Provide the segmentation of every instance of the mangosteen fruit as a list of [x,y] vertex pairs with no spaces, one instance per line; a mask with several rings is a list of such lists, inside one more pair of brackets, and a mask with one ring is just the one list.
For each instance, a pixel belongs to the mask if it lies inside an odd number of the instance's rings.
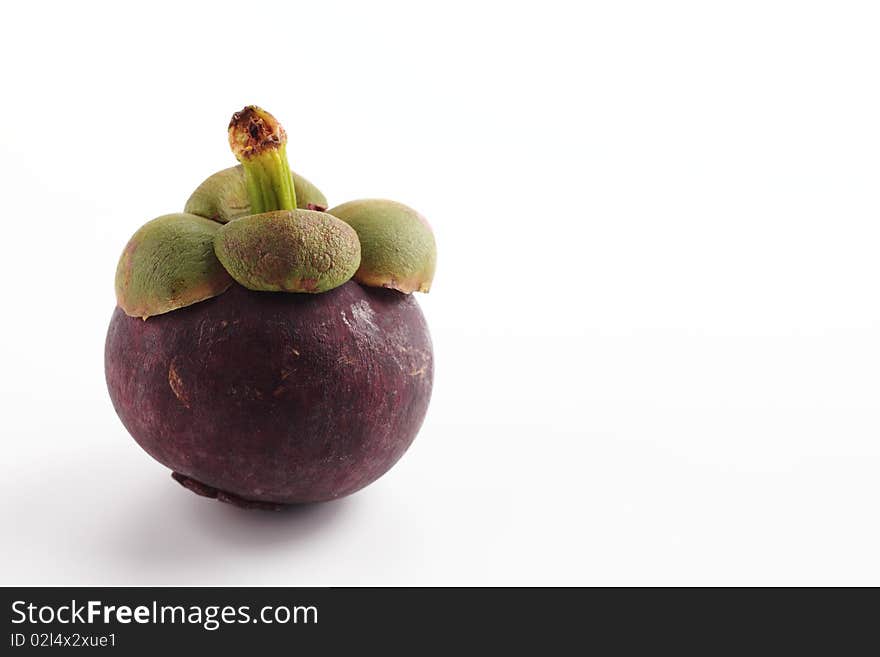
[[116,273],[117,307],[110,322],[105,348],[105,374],[112,403],[127,430],[143,449],[172,471],[173,478],[193,492],[248,508],[278,509],[293,504],[331,500],[360,490],[389,470],[411,445],[426,415],[433,383],[433,352],[427,324],[412,292],[429,290],[436,260],[433,234],[423,217],[407,206],[384,200],[353,201],[326,213],[327,200],[318,189],[289,170],[286,153],[287,134],[271,114],[253,105],[235,113],[229,126],[229,143],[241,165],[215,173],[197,188],[181,213],[158,217],[137,231],[123,250]]

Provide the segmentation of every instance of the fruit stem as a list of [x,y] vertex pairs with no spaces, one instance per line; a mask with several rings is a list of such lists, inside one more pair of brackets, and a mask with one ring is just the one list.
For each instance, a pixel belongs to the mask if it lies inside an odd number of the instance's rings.
[[296,210],[296,197],[286,154],[287,135],[282,126],[272,115],[256,106],[248,106],[234,114],[230,122],[228,132],[231,149],[244,168],[246,186],[252,214],[257,214],[277,210]]

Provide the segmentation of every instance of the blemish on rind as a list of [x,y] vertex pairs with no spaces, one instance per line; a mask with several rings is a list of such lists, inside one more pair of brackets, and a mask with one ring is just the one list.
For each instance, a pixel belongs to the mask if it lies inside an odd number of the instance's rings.
[[380,330],[374,321],[375,314],[367,300],[362,300],[351,305],[350,309],[354,326],[348,323],[347,319],[343,312],[343,320],[349,327],[358,329],[364,331],[378,332]]
[[172,358],[168,371],[168,382],[172,391],[177,398],[186,408],[190,408],[189,400],[186,394],[182,379],[180,377],[175,367],[175,362]]

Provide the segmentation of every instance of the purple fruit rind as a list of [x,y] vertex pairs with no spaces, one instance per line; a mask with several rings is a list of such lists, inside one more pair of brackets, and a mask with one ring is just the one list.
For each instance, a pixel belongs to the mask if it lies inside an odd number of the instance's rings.
[[145,321],[127,316],[118,307],[112,317],[105,347],[105,371],[111,399],[126,429],[149,454],[179,475],[175,478],[190,490],[229,502],[289,504],[329,500],[353,493],[381,476],[404,454],[420,428],[430,399],[433,379],[433,353],[427,326],[414,296],[377,288],[366,288],[353,281],[318,296],[253,292],[235,284],[221,296]]

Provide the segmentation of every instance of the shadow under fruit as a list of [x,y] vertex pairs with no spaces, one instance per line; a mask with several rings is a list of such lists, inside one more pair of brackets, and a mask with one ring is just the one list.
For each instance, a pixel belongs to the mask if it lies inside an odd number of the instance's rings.
[[[243,169],[202,185],[184,214],[161,216],[138,231],[123,251],[116,277],[117,307],[110,322],[105,351],[105,373],[112,402],[126,429],[149,454],[173,471],[175,479],[194,492],[246,507],[267,508],[339,498],[363,488],[389,470],[414,440],[428,409],[433,379],[433,352],[426,322],[411,291],[429,289],[436,259],[433,237],[423,218],[408,207],[382,200],[362,200],[341,220],[310,201],[307,208],[296,208],[296,184],[304,180],[290,174],[285,155],[286,134],[270,114],[250,106],[233,116],[229,140]],[[210,207],[212,216],[198,217],[193,208]],[[324,197],[309,183],[309,198]]]

